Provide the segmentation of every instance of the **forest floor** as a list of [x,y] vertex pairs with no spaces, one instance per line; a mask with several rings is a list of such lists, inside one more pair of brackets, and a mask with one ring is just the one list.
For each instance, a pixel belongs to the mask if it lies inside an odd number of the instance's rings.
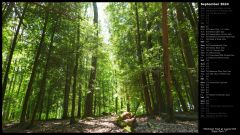
[[[29,129],[24,128],[24,126],[14,123],[3,124],[2,127],[3,132],[8,133],[63,133],[126,133],[128,132],[123,129],[122,129],[115,124],[115,122],[116,116],[110,115],[109,116],[105,116],[93,118],[89,117],[90,118],[80,119],[76,119],[76,123],[71,125],[69,124],[69,120],[57,120],[39,121],[34,124],[36,125]],[[136,120],[137,125],[135,128],[135,133],[169,133],[186,132],[197,133],[198,131],[198,122],[196,121],[177,121],[174,123],[168,123],[159,117],[155,117],[155,119],[149,119],[149,118],[145,116],[140,116],[142,117],[137,117]]]

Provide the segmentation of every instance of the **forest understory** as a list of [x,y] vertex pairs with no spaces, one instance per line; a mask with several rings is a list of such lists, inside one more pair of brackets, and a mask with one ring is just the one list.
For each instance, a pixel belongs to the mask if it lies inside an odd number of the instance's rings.
[[[3,132],[8,133],[129,133],[129,131],[124,129],[117,126],[115,121],[117,116],[113,115],[108,115],[110,116],[105,116],[93,118],[91,117],[83,119],[76,119],[76,123],[75,123],[71,125],[70,124],[69,120],[55,120],[39,121],[35,122],[35,126],[30,128],[31,129],[26,129],[28,123],[23,124],[20,125],[16,123],[11,123],[3,125]],[[198,131],[198,122],[196,121],[186,121],[178,120],[174,123],[171,123],[165,122],[165,120],[160,117],[150,118],[146,116],[140,116],[136,118],[136,126],[132,132],[130,133],[197,133]]]
[[31,133],[40,132],[44,133],[51,132],[68,132],[91,133],[98,132],[102,133],[133,132],[140,133],[197,132],[198,128],[198,3],[184,2],[68,2],[61,3],[46,2],[2,2],[2,128],[3,132],[17,132]]

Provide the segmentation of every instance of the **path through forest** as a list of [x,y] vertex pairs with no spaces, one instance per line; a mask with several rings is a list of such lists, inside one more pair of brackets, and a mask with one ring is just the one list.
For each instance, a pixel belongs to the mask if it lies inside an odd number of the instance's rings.
[[[3,127],[3,132],[8,132],[8,133],[12,132],[19,133],[60,133],[110,133],[126,133],[128,132],[123,129],[122,129],[115,124],[115,122],[116,116],[111,115],[107,116],[106,116],[94,118],[89,117],[84,119],[77,119],[76,123],[72,125],[69,124],[69,120],[56,120],[42,121],[36,122],[34,127],[30,129],[24,129],[23,125],[22,124],[20,129],[19,124],[4,124]],[[137,120],[137,125],[135,129],[136,134],[137,133],[160,133],[181,132],[195,132],[195,134],[198,130],[197,127],[197,122],[195,121],[176,121],[176,123],[167,123],[162,119],[158,117],[154,119],[149,119],[149,118],[145,116],[143,117],[139,117],[135,120]]]
[[[197,3],[178,3],[170,2],[156,3],[126,2],[114,3],[80,2],[76,3],[14,2],[3,2],[2,41],[3,47],[2,58],[2,126],[3,132],[17,132],[31,133],[38,132],[47,133],[51,132],[64,133],[74,132],[81,133],[96,133],[135,132],[139,133],[148,132],[166,133],[171,132],[197,132],[198,108],[198,28]],[[174,123],[167,123],[164,119],[170,121],[181,120]],[[120,116],[128,111],[126,119]],[[161,116],[150,120],[146,115],[150,117]],[[196,121],[182,121],[187,119]],[[115,124],[116,118],[119,127]],[[111,115],[111,113],[120,115]]]

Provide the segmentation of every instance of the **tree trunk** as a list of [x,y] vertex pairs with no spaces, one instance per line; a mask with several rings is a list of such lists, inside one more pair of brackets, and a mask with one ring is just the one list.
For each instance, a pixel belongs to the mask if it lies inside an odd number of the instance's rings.
[[20,120],[21,124],[23,122],[25,122],[25,118],[27,106],[29,99],[30,96],[32,91],[32,87],[34,80],[36,72],[37,67],[39,62],[39,57],[44,44],[44,42],[43,44],[45,36],[46,28],[48,23],[49,15],[49,11],[46,11],[45,20],[42,34],[39,46],[38,45],[37,53],[36,53],[33,65],[33,67],[32,71],[28,85],[26,93],[23,104],[21,116]]
[[[151,71],[151,73],[154,85],[154,88],[156,96],[156,104],[154,109],[154,113],[159,114],[165,110],[164,108],[165,108],[163,95],[161,90],[160,81],[160,72],[159,74],[160,69],[158,68],[153,68]],[[148,13],[147,8],[148,10],[147,3],[143,3],[144,13],[145,11],[145,15],[146,21],[145,19],[146,25],[147,32],[148,31],[152,30],[151,29],[151,20],[147,17],[149,16]],[[152,35],[150,32],[148,35],[146,31],[145,35],[146,33],[146,41],[148,49],[151,49],[153,47],[152,40]]]
[[53,47],[53,41],[56,29],[57,24],[55,24],[52,32],[50,44],[49,49],[49,51],[46,58],[46,63],[44,69],[45,69],[43,74],[41,82],[40,89],[37,99],[37,100],[33,113],[31,121],[31,125],[33,125],[33,121],[34,122],[37,111],[41,112],[39,114],[39,119],[41,119],[41,115],[43,103],[43,101],[46,89],[47,73],[48,75],[49,65],[51,63],[49,63]]
[[[92,64],[93,69],[91,69],[90,74],[89,83],[88,90],[89,88],[89,93],[87,93],[85,104],[85,108],[84,115],[85,117],[92,116],[93,100],[94,86],[96,78],[96,74],[97,62],[97,56],[93,56],[92,58],[92,62],[91,66]],[[98,30],[98,28],[98,11],[96,2],[93,2],[94,18],[94,23],[96,26]],[[98,31],[97,32],[96,39],[98,38]],[[97,52],[97,48],[95,51]]]
[[[192,27],[196,43],[197,46],[198,44],[198,34],[197,27],[198,27],[196,22],[195,21],[193,17],[193,13],[192,13],[188,3],[183,3],[181,6],[182,9],[186,16],[189,20]],[[184,8],[185,5],[186,8]]]
[[89,81],[89,87],[88,85],[89,93],[87,93],[86,97],[85,106],[85,110],[84,115],[85,117],[92,116],[93,101],[93,97],[94,87],[96,76],[96,71],[97,59],[98,58],[94,57],[92,59],[92,67],[96,67],[95,68],[91,70]]
[[[187,70],[190,82],[191,87],[192,85],[192,90],[191,88],[193,99],[194,109],[197,113],[198,109],[198,79],[196,74],[195,71],[197,71],[195,66],[194,57],[192,53],[191,45],[190,44],[188,35],[186,31],[182,29],[179,29],[179,33],[181,37],[182,45],[183,52],[186,60],[186,63],[188,70]],[[180,5],[176,5],[177,19],[180,24],[179,24],[180,26],[183,22],[184,23],[183,11],[182,10],[179,6]],[[191,70],[193,71],[190,71]]]
[[74,78],[73,83],[73,85],[72,96],[73,94],[72,99],[72,108],[71,115],[70,124],[71,124],[75,123],[75,119],[74,115],[75,111],[75,103],[76,93],[76,89],[77,77],[78,65],[79,55],[80,55],[79,53],[80,49],[79,51],[80,45],[80,24],[78,24],[77,33],[77,40],[76,49],[77,53],[76,51],[75,64],[73,76],[73,80]]
[[168,107],[168,113],[169,117],[168,121],[173,121],[173,101],[171,89],[171,79],[170,70],[169,53],[168,36],[168,26],[167,7],[168,9],[167,4],[168,3],[164,2],[162,4],[162,10],[163,30],[163,54],[164,72],[164,77],[166,85],[167,105],[168,103],[167,109]]
[[[183,67],[181,66],[179,70],[181,71],[181,75],[184,83],[186,94],[187,96],[190,104],[191,102],[191,105],[194,99],[193,98],[192,89],[193,89],[191,81],[192,81],[189,76],[189,73],[187,69],[186,68],[187,66],[184,53],[183,54],[183,49],[181,44],[182,44],[181,40],[181,36],[178,30],[179,29],[175,29],[175,33],[177,36],[176,40],[179,48],[180,48],[181,55],[181,59],[184,66]],[[171,15],[170,17],[172,18],[173,22],[175,22],[178,20],[174,20],[174,19],[173,10],[171,13],[170,11]],[[173,23],[173,27],[178,28],[177,23]],[[188,82],[190,87],[189,86],[188,88],[186,83]],[[191,96],[191,100],[190,101],[189,98],[190,99],[189,96],[189,95]],[[177,61],[177,63],[181,63],[179,62]],[[187,80],[185,79],[186,77],[187,79]]]
[[7,84],[8,78],[9,73],[12,59],[16,44],[17,44],[17,40],[21,25],[22,25],[23,21],[23,19],[25,15],[27,9],[28,3],[26,3],[24,7],[24,9],[21,17],[20,18],[17,28],[16,32],[14,36],[14,39],[13,39],[9,55],[9,60],[8,58],[7,62],[8,60],[6,70],[5,72],[4,79],[2,86],[2,104],[3,102],[5,93]]
[[142,52],[142,49],[140,43],[140,38],[139,23],[138,8],[136,1],[135,3],[135,12],[136,16],[137,32],[137,41],[136,39],[137,45],[137,51],[138,61],[142,71],[141,75],[141,79],[143,86],[144,94],[146,105],[147,110],[151,117],[152,115],[153,117],[153,114],[150,98],[148,90],[147,81],[145,72],[143,68]]

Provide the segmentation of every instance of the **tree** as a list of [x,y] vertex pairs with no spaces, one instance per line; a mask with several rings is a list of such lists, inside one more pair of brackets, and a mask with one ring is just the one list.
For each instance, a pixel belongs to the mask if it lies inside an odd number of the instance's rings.
[[45,20],[43,29],[40,41],[40,43],[37,49],[37,53],[36,53],[34,61],[31,75],[28,85],[24,100],[22,110],[20,121],[21,122],[25,122],[25,118],[27,106],[29,100],[28,100],[31,94],[33,82],[35,77],[36,71],[39,61],[39,57],[44,44],[43,44],[45,36],[46,29],[48,22],[49,16],[49,12],[47,9],[45,15]]
[[[165,106],[163,93],[161,89],[160,72],[160,67],[154,67],[151,69],[151,73],[153,81],[155,87],[154,88],[156,96],[156,104],[154,108],[154,113],[159,114],[165,111]],[[153,24],[154,23],[150,21],[158,15],[150,16],[150,14],[148,12],[148,7],[147,3],[143,3],[144,13],[145,11],[145,15],[146,21],[145,19],[146,27],[146,44],[148,51],[151,53],[152,59],[154,55],[152,50],[151,52],[151,49],[153,49],[152,36],[153,35],[150,31]]]
[[76,49],[75,65],[73,73],[73,82],[72,95],[73,93],[72,100],[72,109],[71,113],[70,124],[76,123],[75,122],[74,114],[75,110],[75,105],[76,89],[77,78],[78,64],[79,56],[80,40],[80,24],[78,24],[77,32],[77,36]]
[[193,30],[196,43],[197,45],[198,41],[197,43],[198,39],[197,25],[198,27],[197,23],[194,18],[195,11],[192,11],[190,7],[191,7],[191,4],[189,3],[184,3],[181,7],[186,16],[189,20],[192,27],[192,31]]
[[192,95],[194,107],[195,112],[199,111],[198,110],[198,95],[197,97],[198,86],[197,88],[198,80],[196,74],[196,67],[193,55],[192,53],[192,49],[190,44],[188,35],[185,30],[181,27],[184,22],[183,12],[179,4],[176,4],[177,19],[179,23],[179,27],[180,27],[179,31],[181,38],[182,43],[181,43],[184,55],[184,57],[186,61],[186,65],[188,69],[187,70],[187,75],[188,73],[191,89]]
[[[49,49],[46,60],[45,68],[42,78],[40,88],[39,94],[38,95],[36,104],[33,112],[31,121],[31,125],[33,125],[33,121],[34,122],[37,111],[41,110],[43,103],[43,99],[45,95],[46,87],[47,76],[50,64],[49,62],[50,60],[51,55],[53,48],[54,37],[56,30],[56,28],[58,24],[57,23],[57,19],[56,22],[53,27],[51,38],[50,45],[49,44]],[[41,119],[41,112],[40,114],[39,113]]]
[[162,23],[163,27],[162,31],[163,35],[163,54],[164,72],[164,77],[166,85],[167,105],[168,103],[167,109],[169,117],[168,121],[173,121],[173,101],[171,89],[172,86],[171,82],[170,67],[169,56],[168,33],[168,28],[167,7],[168,9],[167,4],[168,3],[164,2],[162,4]]
[[[84,116],[86,117],[94,115],[92,113],[93,101],[94,85],[96,79],[96,75],[97,61],[97,56],[92,56],[92,64],[91,64],[93,68],[91,69],[90,74],[89,83],[88,87],[89,91],[87,94],[85,102],[85,107]],[[98,11],[97,7],[96,2],[93,2],[94,18],[93,22],[96,27],[97,29],[98,27]],[[96,40],[98,37],[98,32],[96,32]],[[97,50],[95,50],[96,52],[97,54]],[[98,42],[97,43],[98,45]]]
[[[19,19],[19,21],[16,32],[13,39],[10,51],[9,58],[7,64],[6,71],[4,76],[4,80],[2,86],[2,104],[3,102],[5,93],[8,79],[9,72],[11,64],[12,59],[16,44],[17,44],[17,40],[21,25],[22,25],[25,14],[27,10],[28,4],[27,2],[24,7],[22,15]],[[13,4],[10,4],[10,7],[7,8],[12,8],[12,6],[11,5]],[[6,11],[9,12],[11,11]]]
[[152,116],[153,116],[153,112],[150,99],[147,85],[146,75],[144,69],[143,71],[143,67],[142,52],[141,51],[142,49],[140,45],[140,39],[139,24],[138,9],[136,1],[135,3],[135,12],[136,16],[137,28],[137,38],[136,42],[137,46],[137,53],[139,64],[141,68],[142,71],[141,76],[142,82],[143,84],[144,94],[147,110],[148,113]]
[[[162,7],[159,3],[131,3],[127,2],[115,3],[108,3],[106,10],[109,19],[105,28],[98,20],[102,9],[97,7],[97,3],[54,3],[36,2],[32,3],[2,2],[3,15],[2,20],[2,44],[4,44],[2,52],[3,62],[2,66],[3,92],[3,124],[20,120],[20,125],[28,124],[33,125],[39,121],[57,119],[69,120],[71,124],[75,123],[76,118],[100,116],[128,111],[136,115],[146,114],[151,117],[155,115],[168,118],[172,122],[179,114],[192,111],[197,105],[197,50],[196,42],[197,24],[197,4],[187,3],[163,3]],[[108,40],[105,33],[108,26],[110,36]],[[93,12],[88,12],[93,8]]]

